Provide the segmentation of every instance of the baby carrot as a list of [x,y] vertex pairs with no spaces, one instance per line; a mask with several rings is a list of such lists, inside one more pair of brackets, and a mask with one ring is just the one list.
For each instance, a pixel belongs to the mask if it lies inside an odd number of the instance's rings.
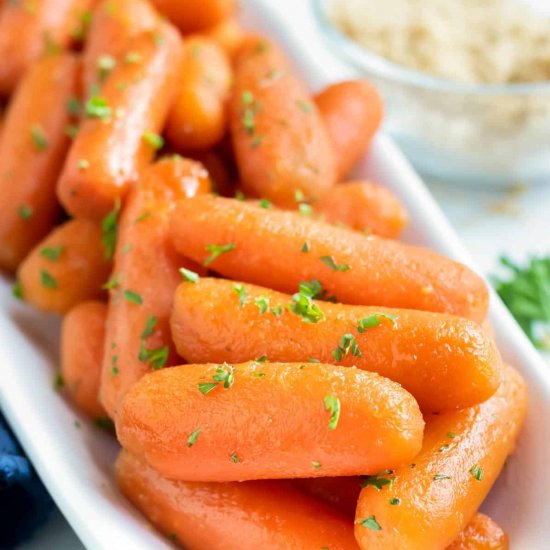
[[169,19],[184,33],[197,32],[213,27],[234,13],[236,9],[236,0],[151,0],[151,3],[163,14]]
[[230,62],[223,49],[214,42],[204,37],[197,36],[188,38],[186,43],[185,56],[175,100],[167,120],[166,134],[172,145],[179,150],[208,150],[222,140],[227,128],[226,102],[230,89],[232,77]]
[[105,412],[98,399],[101,361],[102,361],[107,307],[104,303],[97,301],[88,301],[79,304],[69,311],[63,320],[61,335],[61,370],[63,382],[63,387],[70,399],[77,407],[93,418],[97,419],[105,417]]
[[184,267],[197,271],[198,266],[180,257],[173,248],[168,237],[168,218],[173,202],[179,198],[208,190],[207,172],[200,165],[177,156],[159,161],[146,170],[137,187],[131,191],[120,219],[113,274],[109,284],[111,296],[107,317],[105,354],[103,360],[100,398],[109,415],[113,416],[119,401],[128,388],[150,370],[178,362],[172,343],[169,330],[169,317],[174,291],[182,278],[177,268]]
[[501,470],[508,455],[513,451],[526,409],[526,387],[520,375],[511,367],[506,367],[501,387],[495,395],[483,404],[462,411],[426,417],[426,430],[422,449],[411,465],[365,478],[357,509],[355,535],[361,548],[371,550],[395,548],[406,548],[410,550],[438,550],[452,543],[473,517]]
[[293,207],[296,203],[296,193],[300,194],[307,200],[312,200],[336,182],[335,164],[332,148],[318,110],[304,85],[292,71],[282,53],[275,44],[263,38],[248,39],[239,52],[235,70],[235,84],[230,105],[230,125],[234,149],[244,192],[248,195],[267,198],[280,206]]
[[364,80],[340,82],[329,86],[315,97],[315,102],[320,112],[327,129],[330,140],[334,150],[338,177],[340,179],[346,178],[350,171],[363,155],[371,140],[381,123],[383,114],[383,104],[379,93],[376,88]]
[[234,60],[245,36],[244,30],[235,18],[227,18],[215,26],[200,33],[215,42],[226,52],[226,53],[230,60]]
[[2,61],[0,65],[0,96],[9,94],[15,87],[18,81],[31,63],[39,58],[42,53],[55,53],[69,45],[72,35],[77,28],[80,18],[90,4],[92,0],[42,0],[38,1],[5,1],[0,12],[0,57]]
[[271,550],[290,549],[304,549],[357,550],[351,522],[346,518],[322,503],[301,493],[285,481],[256,481],[240,483],[200,483],[168,480],[131,454],[123,450],[116,461],[116,478],[121,491],[156,527],[178,545],[190,549],[226,550],[228,546],[228,526],[230,526],[230,548]]
[[72,215],[79,217],[101,218],[111,210],[117,199],[122,197],[137,180],[141,171],[149,164],[162,142],[158,134],[162,128],[177,87],[177,75],[182,53],[181,40],[176,30],[164,23],[157,32],[146,32],[129,42],[126,53],[133,58],[131,62],[124,62],[113,69],[100,88],[97,95],[89,98],[84,107],[85,117],[71,148],[57,190],[61,202]]
[[296,478],[293,482],[294,486],[306,493],[328,504],[348,517],[354,518],[358,500],[361,489],[361,478],[357,476],[350,476],[346,477]]
[[[145,31],[152,30],[159,24],[159,16],[149,2],[145,0],[117,0],[115,4],[112,0],[102,0],[94,10],[83,56],[83,79],[86,95],[94,95],[94,88],[100,85],[117,63],[126,63],[133,60],[136,62],[140,59],[126,50],[129,41]],[[127,58],[123,58],[123,53],[127,53]]]
[[64,314],[80,302],[101,297],[102,293],[101,288],[109,275],[111,264],[105,257],[102,241],[103,236],[99,224],[86,219],[75,219],[67,222],[53,230],[48,236],[35,247],[22,263],[18,271],[18,278],[21,292],[24,299],[36,307],[46,311]]
[[220,362],[240,362],[263,356],[274,362],[300,362],[313,358],[322,362],[352,366],[377,373],[399,383],[414,396],[423,410],[433,412],[462,408],[480,403],[490,397],[499,387],[501,375],[501,359],[493,341],[486,337],[478,324],[467,319],[449,315],[422,311],[346,305],[311,299],[323,296],[323,290],[317,281],[306,282],[293,297],[261,287],[221,279],[203,278],[194,284],[182,283],[176,292],[171,320],[172,333],[177,352],[190,363]]
[[59,212],[59,208],[55,194],[55,185],[70,141],[65,132],[71,116],[66,108],[67,101],[76,93],[78,61],[72,54],[47,56],[35,63],[25,75],[11,99],[0,135],[0,250],[0,268],[14,271],[35,244],[51,230]]
[[162,475],[169,478],[196,481],[235,481],[300,477],[315,477],[373,473],[407,463],[418,453],[422,442],[423,420],[415,399],[397,384],[376,374],[357,369],[310,363],[264,363],[254,361],[236,365],[223,364],[189,365],[160,370],[147,375],[130,388],[120,406],[116,419],[117,434],[122,446],[145,460]]
[[362,234],[309,219],[292,212],[265,209],[242,201],[209,196],[180,201],[172,217],[171,232],[176,248],[184,255],[198,262],[205,262],[214,270],[225,276],[291,293],[295,292],[302,281],[317,279],[329,293],[342,303],[406,308],[449,313],[482,321],[486,315],[488,304],[488,291],[483,281],[467,267],[426,249]]
[[466,527],[451,544],[446,550],[508,550],[509,546],[508,538],[500,526],[489,517],[481,513],[477,513]]
[[398,198],[386,188],[374,182],[368,181],[357,181],[336,186],[328,192],[321,196],[313,205],[314,212],[327,222],[335,224],[342,224],[356,230],[374,234],[386,238],[397,238],[408,222],[408,214],[404,206]]

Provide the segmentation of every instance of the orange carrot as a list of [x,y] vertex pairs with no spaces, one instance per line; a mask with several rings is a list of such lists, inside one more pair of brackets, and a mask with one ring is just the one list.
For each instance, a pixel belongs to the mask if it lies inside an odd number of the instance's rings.
[[173,248],[168,237],[168,217],[176,199],[208,190],[207,174],[201,165],[175,156],[153,164],[145,173],[137,188],[131,192],[121,217],[112,278],[109,286],[111,295],[107,321],[105,355],[103,361],[100,397],[105,408],[112,417],[119,402],[128,388],[151,369],[178,362],[169,334],[169,317],[174,291],[181,279],[178,268],[185,267],[195,270],[200,267],[180,257]]
[[100,88],[97,96],[90,98],[85,105],[86,118],[83,122],[70,150],[65,167],[58,184],[58,195],[62,203],[71,214],[80,217],[100,218],[110,211],[118,198],[123,197],[151,160],[160,144],[158,134],[163,125],[176,90],[178,71],[174,69],[180,65],[182,52],[181,40],[176,30],[164,23],[157,32],[146,32],[129,42],[126,56],[132,56],[137,62],[123,63],[113,69]]
[[145,376],[127,392],[116,417],[117,436],[123,447],[140,457],[167,478],[195,481],[235,481],[300,477],[315,477],[372,473],[406,463],[416,455],[422,443],[423,420],[415,400],[399,385],[374,373],[324,364],[280,363],[264,364],[254,361],[233,366],[228,364],[187,365],[157,371]]
[[263,38],[248,39],[239,52],[235,70],[235,84],[230,107],[230,123],[234,149],[244,192],[248,195],[267,198],[280,206],[293,207],[296,203],[296,196],[301,194],[307,200],[314,200],[317,196],[336,182],[334,155],[320,115],[306,88],[292,71],[282,53],[275,44]]
[[174,542],[188,549],[224,550],[228,548],[228,526],[231,526],[230,543],[231,548],[272,550],[289,549],[304,549],[357,550],[351,523],[348,519],[314,499],[302,494],[286,481],[256,481],[240,483],[198,483],[168,480],[162,477],[154,470],[126,451],[121,451],[116,464],[116,477],[121,492],[162,532]]
[[481,513],[477,513],[455,540],[446,550],[508,550],[509,546],[508,538],[500,526],[489,517]]
[[235,18],[227,18],[215,26],[201,33],[218,44],[226,53],[231,60],[234,60],[245,36],[244,30]]
[[[0,57],[2,61],[0,65],[0,96],[9,94],[15,87],[18,81],[26,70],[43,52],[54,53],[69,46],[74,32],[78,28],[79,19],[91,4],[91,0],[42,0],[38,1],[11,1],[5,2],[0,11]],[[41,94],[37,94],[35,98],[39,99]]]
[[34,64],[25,75],[11,100],[0,135],[0,208],[2,212],[0,219],[0,268],[14,270],[34,245],[50,231],[60,210],[55,195],[55,185],[70,141],[65,132],[70,119],[65,103],[76,93],[77,71],[78,67],[76,58],[68,54],[46,57]]
[[383,104],[378,90],[366,81],[357,80],[336,83],[328,87],[315,97],[315,102],[320,112],[327,129],[329,137],[335,153],[338,178],[341,179],[345,178],[364,153],[382,120],[383,112]]
[[139,61],[139,57],[128,55],[132,52],[126,52],[129,41],[145,31],[152,31],[159,23],[159,16],[148,1],[144,0],[102,0],[94,10],[83,56],[83,79],[86,95],[94,95],[94,87],[99,86],[116,64]]
[[483,281],[467,267],[428,250],[328,225],[291,212],[264,209],[241,201],[209,196],[204,196],[180,202],[172,217],[171,232],[176,248],[184,255],[198,262],[207,261],[209,267],[225,276],[291,293],[296,291],[300,282],[313,279],[319,280],[328,293],[344,303],[406,308],[449,313],[482,321],[486,315],[488,303],[488,291]]
[[358,181],[336,186],[328,192],[321,196],[313,205],[314,212],[330,223],[337,224],[342,224],[358,231],[363,231],[387,238],[397,238],[408,222],[408,215],[404,206],[398,198],[386,188],[374,182],[368,181]]
[[150,0],[155,7],[176,25],[182,32],[187,33],[201,31],[216,25],[234,13],[236,9],[236,0]]
[[356,476],[348,477],[336,477],[302,478],[293,480],[293,484],[302,491],[328,504],[348,517],[354,518],[361,487],[361,478]]
[[[394,548],[428,550],[446,548],[470,522],[501,470],[507,457],[512,451],[525,414],[526,404],[526,387],[519,374],[512,367],[506,367],[503,381],[498,393],[483,404],[462,411],[426,417],[426,429],[422,450],[411,465],[370,479],[361,492],[356,515],[355,536],[361,548],[371,550]],[[380,490],[376,490],[381,478],[388,480]]]
[[227,125],[226,104],[232,78],[230,62],[223,49],[214,42],[204,37],[196,36],[188,39],[186,43],[186,54],[178,86],[176,99],[168,117],[166,131],[169,141],[179,150],[208,150],[220,141],[225,134]]
[[105,257],[102,242],[102,231],[97,223],[83,219],[76,219],[67,222],[53,230],[46,238],[37,245],[25,259],[18,270],[18,277],[23,298],[36,307],[46,311],[64,314],[82,301],[96,299],[103,294],[101,288],[108,276],[112,264]]
[[107,307],[104,303],[96,301],[81,302],[67,313],[63,321],[61,336],[61,371],[63,379],[63,386],[71,401],[88,415],[97,419],[105,417],[105,412],[98,399],[100,376],[100,370],[103,353],[105,326]]
[[320,296],[324,293],[317,281],[302,285],[302,294],[293,297],[256,286],[219,279],[204,278],[194,284],[182,283],[176,292],[171,321],[172,334],[178,353],[191,363],[221,362],[240,362],[264,356],[275,362],[300,362],[313,358],[324,363],[335,363],[375,372],[399,383],[414,396],[423,410],[434,412],[462,408],[480,403],[490,397],[499,387],[501,375],[501,359],[493,341],[485,336],[480,326],[470,320],[450,315],[419,311],[345,305],[312,300],[311,296]]

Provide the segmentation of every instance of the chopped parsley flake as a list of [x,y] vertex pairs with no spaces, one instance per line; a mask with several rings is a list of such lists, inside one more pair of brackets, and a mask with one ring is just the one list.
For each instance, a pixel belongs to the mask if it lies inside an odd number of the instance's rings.
[[470,469],[470,472],[474,478],[478,481],[481,481],[483,477],[483,469],[478,465],[476,465]]
[[320,307],[312,301],[312,296],[308,293],[304,293],[301,288],[300,291],[292,296],[292,301],[289,306],[290,310],[295,314],[301,317],[304,322],[311,323],[316,323],[324,319],[324,314]]
[[378,531],[383,529],[377,521],[374,515],[372,515],[365,518],[357,521],[360,525],[369,529]]
[[54,378],[54,387],[60,389],[58,388],[62,388],[66,385],[65,384],[64,378],[61,372],[57,372]]
[[120,276],[116,275],[112,277],[103,285],[102,284],[102,289],[106,290],[115,289],[119,287],[120,283]]
[[374,313],[358,321],[357,329],[360,334],[371,328],[378,326],[382,324],[382,319],[387,319],[391,321],[395,325],[396,316],[392,314]]
[[266,209],[270,209],[272,208],[272,204],[269,200],[265,199],[260,199],[259,204],[260,207]]
[[312,465],[314,469],[317,469],[321,467],[321,463],[317,461],[313,460],[315,461],[312,461]]
[[238,455],[234,452],[230,454],[230,458],[232,461],[232,462],[236,464],[240,462]]
[[448,479],[452,478],[448,475],[440,474],[439,475],[435,475],[433,476],[433,480],[441,480]]
[[452,432],[447,432],[446,435],[446,437],[452,439],[456,438],[456,434]]
[[242,125],[245,130],[249,135],[253,135],[255,132],[255,117],[257,113],[261,108],[261,104],[255,100],[254,96],[250,90],[243,91],[241,100],[244,107],[243,115],[242,120]]
[[86,103],[84,108],[85,114],[87,118],[97,118],[103,121],[108,121],[111,117],[112,111],[107,102],[107,100],[98,96],[92,96]]
[[18,279],[12,286],[12,294],[16,299],[23,300],[24,298],[23,290],[21,282]]
[[121,201],[117,197],[114,207],[103,219],[101,223],[102,235],[102,243],[104,250],[104,257],[108,260],[113,258],[116,245],[118,232],[118,219],[121,207]]
[[301,248],[301,252],[304,253],[308,253],[309,251],[309,246],[307,242],[304,242],[304,243]]
[[194,284],[195,284],[199,281],[200,277],[197,273],[192,271],[185,268],[181,268],[180,267],[179,272],[182,276],[185,282],[190,282]]
[[233,289],[237,294],[239,298],[239,303],[242,308],[246,303],[248,296],[248,294],[243,284],[233,284]]
[[306,216],[311,216],[313,212],[313,209],[311,205],[307,203],[303,202],[298,205],[298,210],[301,215]]
[[235,250],[236,246],[234,243],[228,243],[226,244],[220,244],[222,245],[214,244],[207,244],[205,248],[208,252],[212,253],[204,260],[203,265],[208,266],[221,255]]
[[343,357],[348,355],[351,353],[353,356],[360,357],[362,356],[361,352],[353,335],[348,333],[349,334],[344,334],[340,340],[340,344],[333,351],[333,356],[337,361],[341,361]]
[[144,329],[141,335],[141,339],[145,339],[152,335],[154,333],[154,329],[157,323],[157,317],[152,315],[149,315],[146,321]]
[[143,141],[152,147],[156,151],[162,148],[164,144],[164,139],[159,135],[155,133],[151,132],[145,132],[142,136]]
[[349,265],[345,264],[336,264],[332,256],[323,256],[319,258],[321,259],[320,260],[331,269],[335,271],[339,271],[344,272],[349,271],[350,267]]
[[281,305],[277,305],[270,308],[271,311],[276,317],[280,316],[283,312],[283,308]]
[[58,261],[62,253],[66,250],[65,246],[61,245],[56,247],[45,247],[40,250],[40,254],[41,256],[50,260],[54,262]]
[[27,221],[32,218],[33,214],[33,210],[32,206],[27,205],[23,204],[18,207],[18,214],[19,218],[25,221]]
[[134,303],[139,305],[143,304],[143,300],[140,294],[132,290],[126,289],[128,290],[124,290],[123,294],[125,299],[129,302]]
[[47,288],[52,289],[58,289],[58,282],[47,270],[43,269],[40,272],[40,280],[42,285]]
[[34,146],[37,151],[45,151],[48,147],[48,141],[45,135],[43,128],[38,124],[34,124],[31,128],[31,137],[33,141]]
[[361,487],[365,487],[370,486],[374,488],[379,492],[383,487],[388,486],[388,489],[391,489],[395,481],[395,477],[383,477],[393,474],[393,471],[389,470],[376,475],[368,475],[362,476],[361,481]]
[[235,368],[231,365],[225,363],[221,366],[216,368],[216,372],[213,376],[213,382],[200,382],[198,385],[199,391],[205,395],[206,395],[220,384],[223,384],[223,388],[228,389],[233,385],[234,381],[234,374]]
[[265,355],[263,355],[254,360],[255,363],[263,363],[268,362],[268,357]]
[[69,114],[75,117],[79,116],[80,114],[81,108],[81,104],[79,100],[75,97],[70,97],[67,101],[66,107]]
[[401,500],[399,498],[395,497],[394,497],[389,500],[390,505],[395,506],[395,505],[399,505],[401,504]]
[[154,370],[160,369],[164,367],[168,358],[169,352],[169,346],[164,346],[153,349],[146,349],[144,343],[142,339],[141,348],[138,357],[140,361],[147,363]]
[[269,298],[265,296],[260,296],[255,299],[255,304],[258,308],[260,314],[264,314],[268,311],[269,307]]
[[130,64],[136,64],[141,62],[142,60],[142,55],[137,52],[129,52],[126,56],[124,60],[125,63]]
[[328,426],[328,430],[333,430],[337,427],[340,415],[340,402],[339,398],[333,395],[328,395],[323,398],[324,407],[326,411],[330,411],[330,416]]
[[190,434],[187,441],[187,447],[189,448],[193,446],[196,442],[201,432],[201,428],[199,427]]

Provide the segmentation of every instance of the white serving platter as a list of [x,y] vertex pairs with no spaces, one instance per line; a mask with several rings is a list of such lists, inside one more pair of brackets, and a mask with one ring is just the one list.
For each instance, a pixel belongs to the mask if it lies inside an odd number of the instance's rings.
[[[94,428],[64,401],[54,389],[52,383],[58,359],[58,319],[38,313],[11,298],[10,281],[0,278],[0,404],[41,477],[58,505],[87,548],[94,549],[148,550],[170,548],[170,544],[161,536],[119,495],[113,481],[112,466],[118,447],[110,437]],[[550,377],[546,366],[497,297],[492,295],[491,318],[504,359],[519,369],[529,385],[530,403],[526,423],[515,452],[483,507],[509,533],[512,550],[535,550],[548,548],[550,537],[550,506],[547,499],[550,488],[548,465],[550,461]],[[358,174],[383,183],[399,195],[410,211],[412,222],[403,240],[424,245],[468,264],[471,260],[433,199],[405,159],[386,136],[378,135],[358,170]],[[242,20],[247,26],[271,35],[285,47],[313,88],[354,75],[350,69],[340,63],[325,46],[309,13],[309,3],[304,1],[249,0],[242,5]]]

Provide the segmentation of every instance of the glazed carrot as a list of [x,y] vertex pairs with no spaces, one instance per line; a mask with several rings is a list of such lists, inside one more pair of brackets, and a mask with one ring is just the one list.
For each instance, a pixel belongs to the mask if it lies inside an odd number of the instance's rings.
[[466,527],[446,550],[508,550],[509,546],[508,538],[500,526],[489,517],[481,513],[477,513]]
[[315,477],[372,473],[406,463],[416,455],[422,443],[423,420],[415,400],[399,385],[376,374],[351,368],[309,363],[262,363],[254,361],[235,365],[224,364],[188,365],[160,370],[147,375],[129,389],[118,411],[116,419],[117,435],[122,446],[143,459],[167,478],[195,481],[235,481],[300,477]]
[[48,56],[34,64],[25,75],[10,102],[0,135],[0,248],[0,268],[14,270],[34,245],[50,231],[59,213],[59,208],[55,194],[55,185],[70,141],[65,132],[70,119],[66,106],[67,100],[75,94],[78,67],[76,57],[68,55]]
[[408,222],[408,215],[404,206],[398,198],[387,189],[374,182],[368,181],[358,181],[336,186],[328,192],[321,196],[313,205],[314,212],[330,223],[342,224],[359,231],[363,231],[387,238],[397,238]]
[[200,267],[180,257],[173,248],[168,237],[168,217],[174,201],[179,198],[208,190],[207,174],[199,164],[175,156],[153,164],[145,173],[137,188],[131,191],[120,220],[111,286],[106,332],[105,354],[103,361],[100,398],[109,415],[113,416],[119,401],[128,388],[151,369],[178,362],[169,334],[169,317],[174,291],[181,280],[178,268],[185,267],[195,270]]
[[334,154],[321,118],[304,85],[292,71],[282,53],[275,44],[263,38],[248,39],[239,52],[235,70],[235,84],[230,105],[230,125],[234,149],[244,192],[248,195],[267,198],[280,206],[293,207],[296,203],[296,192],[301,193],[306,200],[314,200],[317,196],[336,182]]
[[152,159],[159,144],[158,134],[162,128],[177,87],[177,75],[182,53],[181,40],[176,30],[164,23],[157,32],[146,32],[129,42],[127,54],[139,62],[122,63],[113,69],[99,90],[98,95],[89,99],[85,106],[86,119],[82,123],[71,148],[57,188],[59,198],[67,210],[75,216],[99,219],[109,212],[117,199],[123,197]]
[[336,83],[326,88],[315,97],[315,102],[320,112],[327,129],[329,137],[335,153],[338,178],[341,179],[345,178],[364,153],[382,120],[383,112],[383,103],[378,90],[367,82],[362,80],[355,80]]
[[149,2],[145,0],[102,0],[94,10],[83,56],[83,75],[84,89],[88,95],[93,95],[94,86],[99,86],[116,63],[126,63],[133,60],[139,60],[135,56],[125,59],[123,54],[129,54],[126,51],[129,41],[145,31],[152,30],[159,24],[159,16]]
[[372,550],[395,548],[414,550],[435,550],[447,547],[470,522],[501,470],[508,455],[512,452],[526,409],[526,387],[520,375],[511,367],[506,367],[502,384],[497,393],[483,404],[461,411],[426,418],[426,429],[422,451],[413,461],[414,465],[403,467],[382,477],[392,480],[379,491],[373,486],[375,480],[366,485],[360,495],[356,516],[355,535],[361,548]]
[[30,252],[18,269],[18,278],[23,298],[37,308],[47,311],[63,314],[82,301],[99,298],[102,294],[101,288],[108,278],[112,262],[106,260],[102,243],[102,232],[99,224],[86,219],[76,219],[67,222],[55,229]]
[[232,15],[236,9],[236,0],[151,0],[151,3],[163,14],[169,19],[184,33],[196,32],[211,28]]
[[0,65],[0,95],[7,95],[12,91],[20,78],[33,61],[37,60],[43,52],[55,52],[69,45],[73,33],[77,29],[80,17],[91,4],[91,0],[41,0],[39,1],[7,1],[2,7],[0,13],[0,57],[2,61]]
[[328,504],[348,517],[354,518],[361,487],[361,478],[356,476],[349,476],[347,477],[298,478],[293,481],[294,486],[306,493]]
[[72,402],[80,409],[93,418],[105,418],[105,412],[98,399],[101,363],[103,354],[104,337],[107,308],[106,304],[98,301],[88,301],[79,304],[69,311],[63,320],[61,335],[61,371],[63,379],[63,387]]
[[220,141],[225,134],[227,125],[226,102],[230,89],[232,77],[230,62],[223,49],[214,42],[204,37],[196,36],[188,39],[186,43],[186,54],[178,86],[177,95],[167,120],[166,134],[172,145],[179,150],[208,150]]
[[226,53],[231,60],[234,60],[245,36],[245,33],[243,29],[235,18],[227,18],[215,26],[201,33],[218,44]]
[[328,225],[291,212],[268,210],[241,201],[203,195],[194,199],[181,201],[172,217],[171,232],[176,248],[184,255],[198,262],[208,261],[209,267],[225,276],[291,293],[296,291],[300,282],[317,278],[329,294],[334,295],[343,303],[395,307],[450,313],[480,321],[484,319],[488,304],[488,291],[482,280],[467,267],[428,250]]
[[256,481],[240,483],[204,483],[173,481],[163,478],[154,470],[126,451],[121,451],[116,464],[116,478],[121,492],[163,533],[179,545],[189,549],[226,550],[230,536],[230,548],[273,550],[287,549],[326,548],[332,550],[357,550],[350,521],[322,503],[301,493],[286,481]]
[[[478,323],[460,317],[423,311],[347,305],[311,300],[311,295],[322,295],[322,289],[316,281],[304,287],[304,294],[293,297],[261,287],[220,279],[203,278],[194,284],[182,283],[176,292],[171,319],[172,334],[178,353],[191,363],[221,362],[240,362],[264,356],[275,362],[299,362],[314,358],[324,363],[334,363],[375,372],[399,383],[414,396],[423,410],[434,412],[462,408],[480,403],[494,394],[500,384],[501,372],[501,359],[493,341],[486,337]],[[303,302],[316,309],[313,313],[302,306]]]

